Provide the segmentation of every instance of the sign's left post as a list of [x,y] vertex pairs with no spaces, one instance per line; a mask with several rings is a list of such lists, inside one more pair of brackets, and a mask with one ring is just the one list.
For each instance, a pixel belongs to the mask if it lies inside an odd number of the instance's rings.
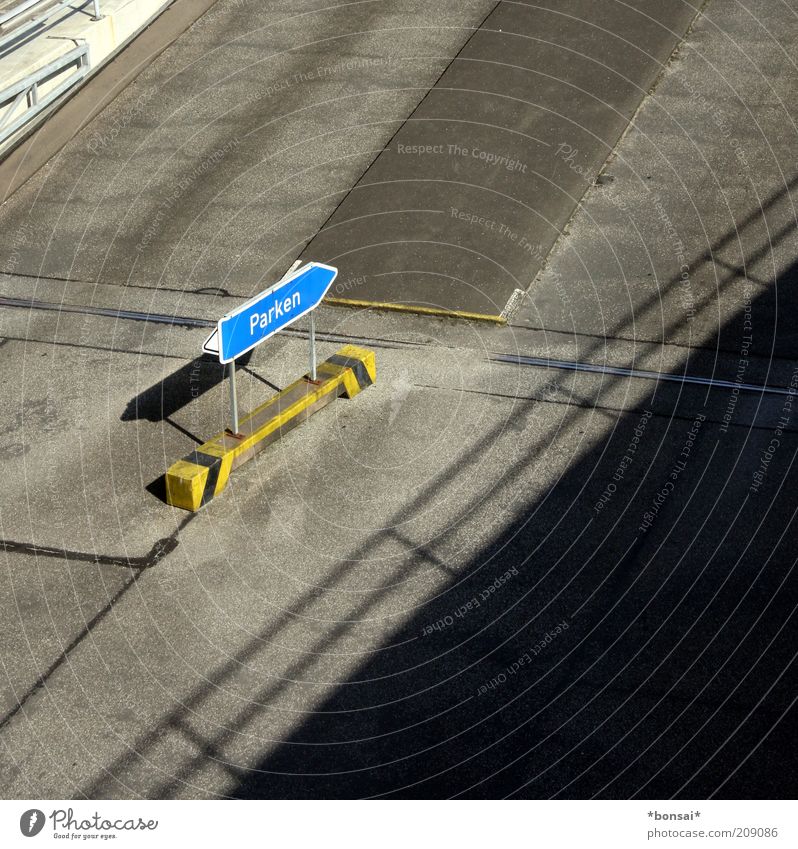
[[230,396],[231,418],[231,431],[233,435],[239,435],[239,423],[237,397],[235,377],[235,358],[228,364],[229,374],[229,386]]

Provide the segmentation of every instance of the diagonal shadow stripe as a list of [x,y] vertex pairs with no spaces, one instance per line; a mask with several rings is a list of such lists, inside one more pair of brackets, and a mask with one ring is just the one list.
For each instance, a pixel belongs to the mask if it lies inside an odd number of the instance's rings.
[[42,556],[102,565],[122,566],[134,570],[133,574],[82,629],[49,667],[38,677],[34,683],[18,700],[17,704],[0,719],[0,730],[10,723],[36,693],[44,687],[49,679],[63,664],[72,651],[80,645],[96,626],[103,621],[114,606],[138,580],[142,572],[153,567],[168,554],[175,550],[179,543],[178,535],[196,516],[192,514],[186,517],[170,536],[157,540],[147,554],[141,557],[123,557],[90,553],[75,552],[27,543],[0,540],[0,545],[7,551],[35,556]]

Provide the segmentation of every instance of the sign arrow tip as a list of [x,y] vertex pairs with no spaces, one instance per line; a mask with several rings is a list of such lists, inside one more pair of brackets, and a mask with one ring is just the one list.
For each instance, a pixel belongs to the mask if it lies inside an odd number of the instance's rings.
[[216,355],[218,356],[219,350],[218,327],[210,334],[203,344],[202,349],[205,353]]

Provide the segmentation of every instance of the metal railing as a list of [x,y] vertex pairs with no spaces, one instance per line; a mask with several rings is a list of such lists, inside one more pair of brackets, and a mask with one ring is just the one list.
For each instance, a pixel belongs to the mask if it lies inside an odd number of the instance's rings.
[[[86,76],[90,67],[89,44],[83,44],[11,85],[0,91],[0,145],[51,104],[62,94]],[[41,92],[40,87],[58,78],[72,66],[76,66],[74,71]]]
[[[28,123],[39,115],[63,94],[76,85],[88,74],[90,67],[90,56],[88,43],[71,50],[44,66],[0,90],[0,157],[4,153],[5,143]],[[93,13],[92,20],[98,20],[102,17],[100,0],[20,0],[14,4],[0,3],[0,59],[49,31],[47,24],[59,15],[64,19],[74,13]]]
[[47,21],[55,15],[68,9],[75,10],[90,4],[93,12],[92,19],[98,21],[101,17],[101,5],[100,0],[86,0],[82,3],[71,0],[23,0],[12,7],[0,12],[0,49],[13,42],[34,34],[35,29],[42,28]]

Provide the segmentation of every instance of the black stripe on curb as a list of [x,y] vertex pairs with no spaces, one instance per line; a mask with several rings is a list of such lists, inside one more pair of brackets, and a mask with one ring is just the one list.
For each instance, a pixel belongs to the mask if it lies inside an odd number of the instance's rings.
[[221,466],[221,458],[196,450],[183,459],[186,461],[200,466],[204,466],[209,469],[204,488],[201,504],[204,505],[213,498]]
[[335,354],[327,358],[326,362],[341,366],[345,368],[350,368],[353,372],[361,389],[364,389],[373,384],[365,364],[362,360],[347,357]]

